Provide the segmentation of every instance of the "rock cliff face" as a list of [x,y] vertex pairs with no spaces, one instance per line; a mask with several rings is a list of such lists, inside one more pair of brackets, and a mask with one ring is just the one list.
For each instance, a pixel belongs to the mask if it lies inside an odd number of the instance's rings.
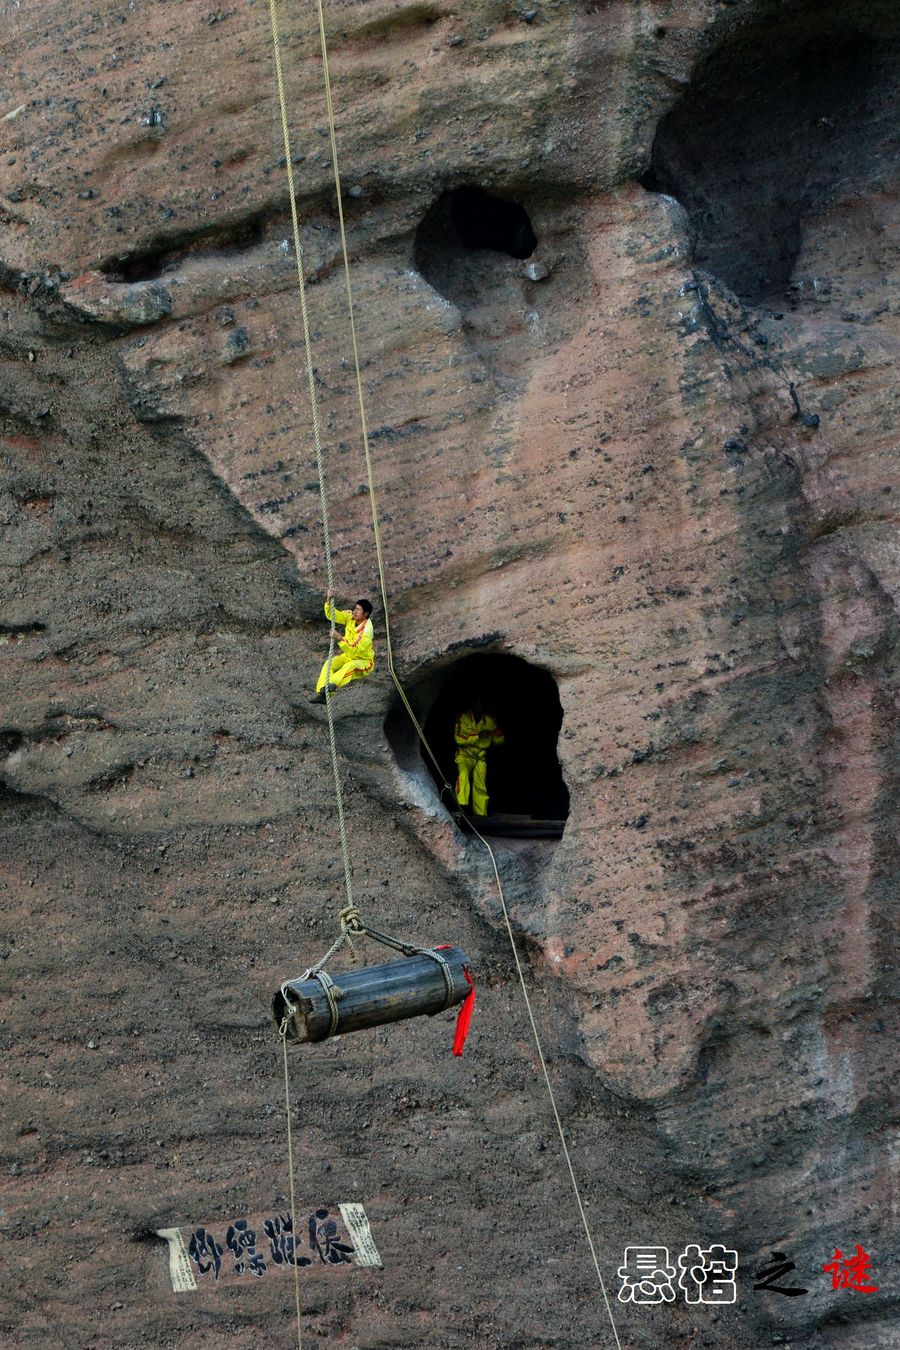
[[[892,0],[613,0],[593,5],[340,0],[326,11],[347,230],[397,668],[423,721],[469,656],[514,657],[553,677],[563,712],[557,751],[570,806],[562,839],[496,846],[605,1280],[614,1296],[625,1245],[725,1244],[740,1253],[735,1306],[614,1304],[623,1345],[889,1345],[892,1000],[891,905],[897,882],[898,421],[900,16]],[[3,440],[0,803],[9,1079],[3,1222],[13,1280],[3,1334],[15,1346],[131,1347],[290,1344],[294,1296],[286,1277],[172,1295],[157,1228],[285,1209],[287,1180],[281,1052],[267,1013],[272,991],[330,946],[343,897],[326,722],[306,701],[325,647],[323,546],[286,174],[265,4],[2,2],[0,413]],[[379,606],[380,667],[334,703],[356,900],[388,932],[467,947],[481,981],[474,1031],[463,1060],[449,1058],[452,1025],[410,1023],[291,1053],[299,1207],[362,1200],[386,1268],[304,1272],[304,1327],[342,1347],[593,1347],[614,1343],[569,1191],[485,857],[456,829],[406,728],[386,667]],[[279,16],[336,574],[342,598],[378,591],[314,10],[290,5]],[[556,734],[556,691],[514,661],[497,665],[514,741]],[[873,1294],[832,1289],[821,1263],[860,1243],[872,1257]],[[753,1274],[775,1248],[792,1256],[803,1298],[753,1290]]]

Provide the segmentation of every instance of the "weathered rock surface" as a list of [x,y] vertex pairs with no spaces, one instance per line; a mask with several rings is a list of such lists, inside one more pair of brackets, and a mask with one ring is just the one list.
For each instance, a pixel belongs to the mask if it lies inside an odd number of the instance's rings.
[[[608,1288],[628,1244],[724,1243],[740,1251],[740,1299],[734,1308],[614,1306],[623,1345],[889,1346],[894,1015],[892,904],[897,882],[898,404],[898,17],[893,3],[654,0],[527,7],[357,0],[327,7],[353,293],[398,667],[422,718],[452,663],[477,650],[518,656],[554,674],[564,709],[558,753],[572,807],[561,842],[497,845],[501,869]],[[0,813],[8,1078],[2,1219],[12,1275],[2,1334],[13,1346],[109,1347],[291,1343],[294,1295],[286,1278],[174,1297],[152,1228],[284,1208],[287,1185],[281,1052],[268,1018],[270,993],[330,945],[343,896],[325,715],[306,701],[326,641],[322,531],[288,192],[266,4],[7,4],[0,123],[0,428],[3,432]],[[386,1269],[309,1274],[303,1290],[306,1329],[342,1347],[589,1347],[613,1344],[547,1108],[488,862],[451,821],[420,758],[396,757],[383,724],[395,711],[379,612],[380,668],[334,705],[357,900],[385,930],[466,947],[481,978],[474,1033],[460,1062],[443,1018],[350,1038],[292,1056],[299,1204],[364,1202]],[[335,566],[342,596],[378,590],[314,12],[281,13],[291,141]],[[460,187],[521,207],[538,243],[528,258],[508,210],[478,228],[511,229],[509,250],[467,248]],[[873,1257],[874,1295],[832,1290],[820,1264],[860,1242]],[[753,1292],[753,1273],[775,1248],[792,1254],[805,1298]]]

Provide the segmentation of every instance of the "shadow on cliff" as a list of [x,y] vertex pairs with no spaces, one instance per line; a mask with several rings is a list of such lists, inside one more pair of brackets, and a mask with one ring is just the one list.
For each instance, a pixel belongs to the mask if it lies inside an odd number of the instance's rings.
[[751,21],[735,25],[696,72],[688,89],[658,126],[644,187],[676,197],[686,208],[696,233],[695,262],[718,276],[742,299],[756,303],[820,301],[830,293],[827,257],[808,276],[794,274],[804,254],[817,253],[822,240],[839,222],[842,256],[830,260],[836,272],[846,263],[846,249],[861,253],[857,266],[876,270],[883,264],[884,227],[873,221],[873,198],[897,187],[896,110],[900,72],[900,10],[887,0],[851,7],[839,0],[819,5],[803,0],[790,6],[758,5]]

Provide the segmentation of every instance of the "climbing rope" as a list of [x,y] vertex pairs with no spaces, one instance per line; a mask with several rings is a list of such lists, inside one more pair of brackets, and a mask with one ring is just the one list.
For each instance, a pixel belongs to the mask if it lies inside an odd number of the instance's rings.
[[283,1019],[279,1029],[283,1050],[284,1081],[286,1114],[289,1174],[289,1186],[292,1232],[292,1261],[294,1272],[294,1283],[298,1350],[302,1350],[302,1336],[301,1303],[298,1258],[299,1238],[296,1215],[293,1153],[292,1142],[290,1085],[287,1050],[287,1036],[288,1016]]
[[[276,0],[269,0],[269,10],[280,115],[288,182],[298,290],[300,303],[315,455],[318,478],[328,594],[332,598],[334,589],[332,552],[330,538],[326,482],[310,328],[306,300],[302,250],[297,212],[291,148],[282,68],[280,36],[278,26]],[[334,782],[340,846],[347,902],[353,904],[351,867],[336,744],[331,696],[328,691],[334,654],[334,603],[332,599],[325,695],[330,755]]]
[[[306,302],[301,240],[297,213],[292,158],[282,66],[276,1],[269,0],[269,12],[280,116],[288,183],[298,290],[303,330],[306,372],[310,399],[314,446],[318,477],[327,581],[327,596],[334,597],[333,566],[329,527],[327,493],[310,329]],[[352,877],[333,717],[329,687],[334,653],[334,603],[332,597],[325,692],[326,713],[330,754],[334,784],[343,874],[348,907],[353,905]],[[299,1237],[296,1221],[294,1167],[292,1143],[290,1090],[287,1054],[286,1020],[281,1027],[283,1052],[292,1231],[297,1340],[298,1350],[302,1350],[302,1328],[299,1271],[297,1260]],[[332,1002],[332,1018],[337,1014]]]
[[[384,621],[388,666],[392,681],[423,746],[439,774],[446,790],[451,790],[396,671],[390,625],[390,608],[362,379],[349,264],[326,35],[322,0],[316,1],[326,105],[357,394]],[[473,830],[489,855],[522,993],[569,1176],[617,1349],[622,1349],[587,1216],[565,1135],[515,940],[496,857],[489,841],[473,826]],[[269,0],[282,126],[291,203],[291,211],[309,379],[326,549],[328,544],[326,489],[322,464],[305,295],[286,109],[284,96],[275,0]],[[327,556],[329,587],[332,591],[330,552]],[[334,746],[331,712],[329,707],[329,732]],[[332,950],[336,950],[344,940],[343,931]],[[337,784],[336,752],[332,750]],[[348,907],[352,906],[348,878]]]
[[616,1346],[622,1350],[607,1290],[600,1268],[598,1257],[574,1167],[566,1140],[565,1134],[525,979],[521,964],[494,850],[488,841],[470,821],[470,826],[485,848],[490,858],[493,869],[505,925],[509,940],[531,1029],[569,1177],[609,1320]]
[[[373,468],[363,390],[342,199],[342,194],[323,7],[323,0],[316,0],[325,93],[347,302],[361,426],[380,587],[383,607],[386,646],[390,676],[423,745],[448,790],[449,785],[406,694],[395,667],[390,626],[390,611]],[[473,826],[473,830],[488,854],[494,874],[504,920],[531,1029],[575,1198],[616,1345],[621,1348],[613,1314],[559,1112],[518,951],[495,853],[487,839]]]
[[349,264],[335,124],[323,6],[322,0],[316,0],[316,4],[326,105],[342,254],[348,317],[354,363],[358,405],[367,477],[374,538],[384,616],[385,640],[389,672],[399,695],[422,743],[444,783],[446,789],[452,791],[430,746],[397,674],[394,663],[388,600],[386,588],[384,559],[365,404],[361,376],[361,367]]

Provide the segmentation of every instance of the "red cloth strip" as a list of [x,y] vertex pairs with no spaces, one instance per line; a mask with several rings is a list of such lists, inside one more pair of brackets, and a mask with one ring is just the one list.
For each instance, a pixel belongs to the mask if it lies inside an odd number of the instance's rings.
[[467,982],[470,986],[470,991],[460,1007],[456,1025],[453,1047],[453,1056],[462,1056],[465,1042],[470,1029],[475,999],[475,986],[474,981],[467,967],[463,966],[463,972]]

